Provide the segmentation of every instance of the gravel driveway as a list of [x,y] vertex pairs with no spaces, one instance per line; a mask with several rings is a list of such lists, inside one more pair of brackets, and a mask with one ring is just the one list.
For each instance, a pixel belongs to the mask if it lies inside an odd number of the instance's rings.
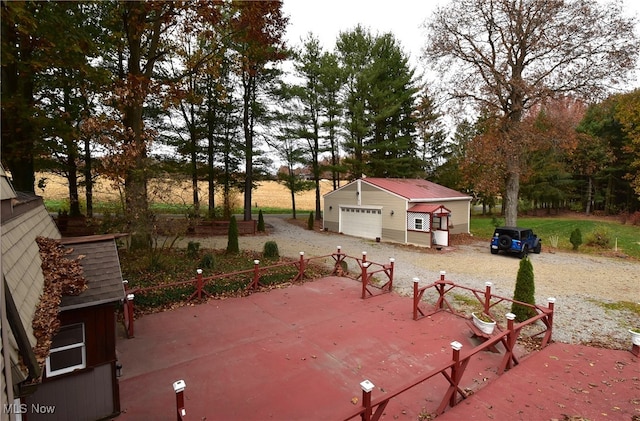
[[[549,253],[543,247],[542,254],[531,254],[531,261],[534,269],[537,304],[546,305],[548,297],[556,297],[553,340],[561,342],[590,344],[617,349],[630,349],[630,336],[627,330],[631,325],[640,325],[639,317],[627,311],[605,310],[599,303],[610,303],[621,301],[640,303],[640,262],[630,260],[563,252]],[[363,251],[367,251],[367,260],[379,263],[387,263],[391,257],[395,259],[394,289],[399,294],[412,295],[413,278],[419,278],[422,286],[438,279],[440,271],[446,271],[446,278],[458,284],[483,290],[487,281],[493,282],[493,293],[506,297],[512,297],[520,259],[514,256],[490,254],[488,242],[481,241],[437,251],[389,243],[382,243],[344,235],[306,230],[287,222],[284,216],[266,215],[265,220],[269,234],[264,236],[240,236],[239,243],[241,249],[261,251],[266,241],[276,241],[281,255],[296,258],[301,250],[309,257],[331,254],[339,245],[348,256],[361,257]],[[196,238],[203,248],[226,248],[227,237]],[[183,240],[185,245],[189,238]]]

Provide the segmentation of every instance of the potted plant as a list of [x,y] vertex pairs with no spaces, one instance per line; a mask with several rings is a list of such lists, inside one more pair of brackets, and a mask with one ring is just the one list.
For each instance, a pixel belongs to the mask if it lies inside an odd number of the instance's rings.
[[632,344],[635,345],[640,346],[640,327],[636,327],[629,329],[629,331],[631,334]]
[[484,333],[488,335],[491,335],[495,329],[496,323],[490,316],[485,313],[481,312],[473,312],[472,317],[474,325]]

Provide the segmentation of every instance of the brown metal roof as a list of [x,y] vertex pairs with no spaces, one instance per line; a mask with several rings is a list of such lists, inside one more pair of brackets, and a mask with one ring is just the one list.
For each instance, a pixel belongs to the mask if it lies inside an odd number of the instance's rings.
[[377,178],[368,177],[361,180],[362,181],[403,197],[411,201],[438,199],[471,199],[471,197],[463,193],[423,179]]
[[77,296],[62,296],[60,311],[91,306],[118,301],[124,297],[123,281],[117,248],[115,240],[116,235],[98,235],[85,237],[65,238],[60,242],[66,247],[73,250],[68,257],[73,258],[83,256],[80,261],[88,286],[86,290]]

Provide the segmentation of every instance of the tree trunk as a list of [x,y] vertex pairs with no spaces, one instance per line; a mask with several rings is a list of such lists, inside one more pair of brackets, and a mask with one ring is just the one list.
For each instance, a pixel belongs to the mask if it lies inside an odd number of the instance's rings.
[[588,175],[587,199],[586,202],[586,215],[590,215],[591,211],[592,193],[592,177]]
[[520,175],[518,170],[517,172],[517,164],[512,164],[507,175],[504,203],[505,205],[504,211],[505,215],[505,226],[517,226],[518,208],[518,199]]
[[245,74],[243,102],[243,125],[245,141],[245,170],[244,213],[243,215],[244,221],[249,221],[253,218],[251,210],[252,204],[253,167],[253,119],[251,115],[251,106],[254,98],[255,78],[247,73]]
[[[2,141],[0,142],[2,159],[11,173],[12,185],[16,191],[35,193],[35,169],[33,156],[34,138],[35,132],[32,120],[34,99],[34,77],[30,66],[18,66],[18,58],[14,59],[7,63],[3,62],[1,75],[2,107],[1,119]],[[20,58],[24,63],[31,63],[32,47],[28,36],[21,36],[17,29],[13,26],[2,24],[2,38],[8,40],[7,45],[15,46],[17,49],[8,53]]]
[[151,247],[151,220],[149,212],[147,193],[147,177],[145,164],[146,150],[142,137],[142,120],[143,104],[139,104],[126,108],[124,120],[125,127],[130,128],[133,137],[126,140],[133,145],[133,154],[129,168],[126,172],[125,181],[125,205],[127,222],[130,232],[132,249],[147,249]]
[[87,217],[92,218],[93,216],[93,180],[91,172],[92,168],[91,153],[90,146],[90,142],[88,138],[86,138],[84,144],[85,144],[84,165],[85,192],[86,207],[86,211]]

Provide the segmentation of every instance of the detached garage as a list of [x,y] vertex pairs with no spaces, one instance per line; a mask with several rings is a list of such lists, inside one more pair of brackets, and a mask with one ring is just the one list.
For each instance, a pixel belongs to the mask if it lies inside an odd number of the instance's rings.
[[449,246],[449,234],[469,233],[470,196],[426,180],[415,179],[363,178],[352,182],[336,190],[324,195],[323,225],[326,230],[369,239],[378,239],[425,246]]

